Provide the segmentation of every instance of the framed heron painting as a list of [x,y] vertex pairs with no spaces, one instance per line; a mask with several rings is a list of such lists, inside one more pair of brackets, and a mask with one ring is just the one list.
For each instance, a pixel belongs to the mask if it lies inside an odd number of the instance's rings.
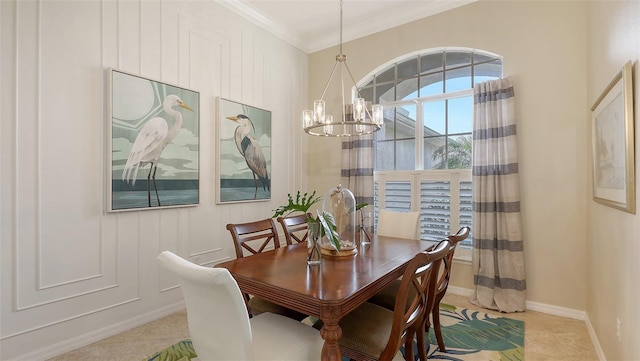
[[271,196],[271,112],[266,110],[218,97],[218,150],[219,158],[217,165],[218,187],[216,203],[260,201],[270,200]]
[[194,206],[199,204],[199,93],[195,91],[112,69],[108,69],[109,98],[108,121],[107,211],[145,210],[172,207]]

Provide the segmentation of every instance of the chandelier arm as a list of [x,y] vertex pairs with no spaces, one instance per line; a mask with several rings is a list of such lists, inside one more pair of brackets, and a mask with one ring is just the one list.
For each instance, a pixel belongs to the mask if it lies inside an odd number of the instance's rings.
[[336,63],[335,63],[328,79],[325,85],[320,99],[323,100],[329,85],[330,84],[336,69],[338,64],[337,60]]
[[[344,65],[346,68],[352,82],[356,90],[358,96],[362,98],[359,87],[357,85],[356,81],[355,81],[353,76],[348,65],[345,60]],[[371,113],[370,113],[365,104],[364,110],[367,116],[368,114],[370,120],[371,119],[372,119]]]

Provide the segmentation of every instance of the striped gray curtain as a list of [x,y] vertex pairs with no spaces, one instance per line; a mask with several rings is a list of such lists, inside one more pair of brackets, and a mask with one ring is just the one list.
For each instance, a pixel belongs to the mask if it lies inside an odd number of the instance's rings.
[[341,182],[342,186],[351,190],[355,198],[356,204],[365,203],[373,206],[373,135],[369,135],[357,136],[344,138],[342,142],[342,159]]
[[477,84],[474,88],[473,163],[472,175],[473,187],[473,264],[475,292],[469,300],[479,306],[504,312],[525,311],[526,289],[522,228],[521,219],[515,112],[513,87],[510,79],[506,78]]

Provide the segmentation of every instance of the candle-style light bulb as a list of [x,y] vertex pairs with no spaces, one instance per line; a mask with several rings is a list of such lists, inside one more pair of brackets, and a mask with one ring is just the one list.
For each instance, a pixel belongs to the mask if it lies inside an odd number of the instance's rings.
[[315,123],[319,123],[320,124],[325,123],[325,101],[323,100],[315,100],[314,103],[314,119]]
[[329,135],[332,134],[333,134],[333,124],[333,116],[331,115],[326,115],[325,120],[325,124],[328,124],[323,127],[324,131],[324,133]]
[[306,128],[312,125],[313,125],[313,111],[311,110],[303,110],[303,128]]
[[362,98],[355,98],[353,102],[353,116],[355,121],[363,121],[364,119],[365,100]]
[[373,122],[379,126],[383,126],[383,106],[381,105],[373,105],[372,108],[372,122]]

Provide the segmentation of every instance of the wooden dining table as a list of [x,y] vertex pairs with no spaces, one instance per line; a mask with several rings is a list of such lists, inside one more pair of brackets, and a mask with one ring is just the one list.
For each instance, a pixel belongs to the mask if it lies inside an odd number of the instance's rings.
[[386,237],[374,235],[371,244],[359,246],[357,254],[348,256],[323,256],[321,264],[316,266],[307,266],[307,247],[305,242],[222,263],[215,266],[227,268],[233,276],[244,293],[258,296],[291,309],[319,318],[323,323],[320,334],[324,341],[321,358],[324,361],[341,361],[341,356],[338,342],[342,334],[339,322],[341,318],[362,304],[394,280],[401,276],[407,264],[416,254],[425,250],[437,242]]

